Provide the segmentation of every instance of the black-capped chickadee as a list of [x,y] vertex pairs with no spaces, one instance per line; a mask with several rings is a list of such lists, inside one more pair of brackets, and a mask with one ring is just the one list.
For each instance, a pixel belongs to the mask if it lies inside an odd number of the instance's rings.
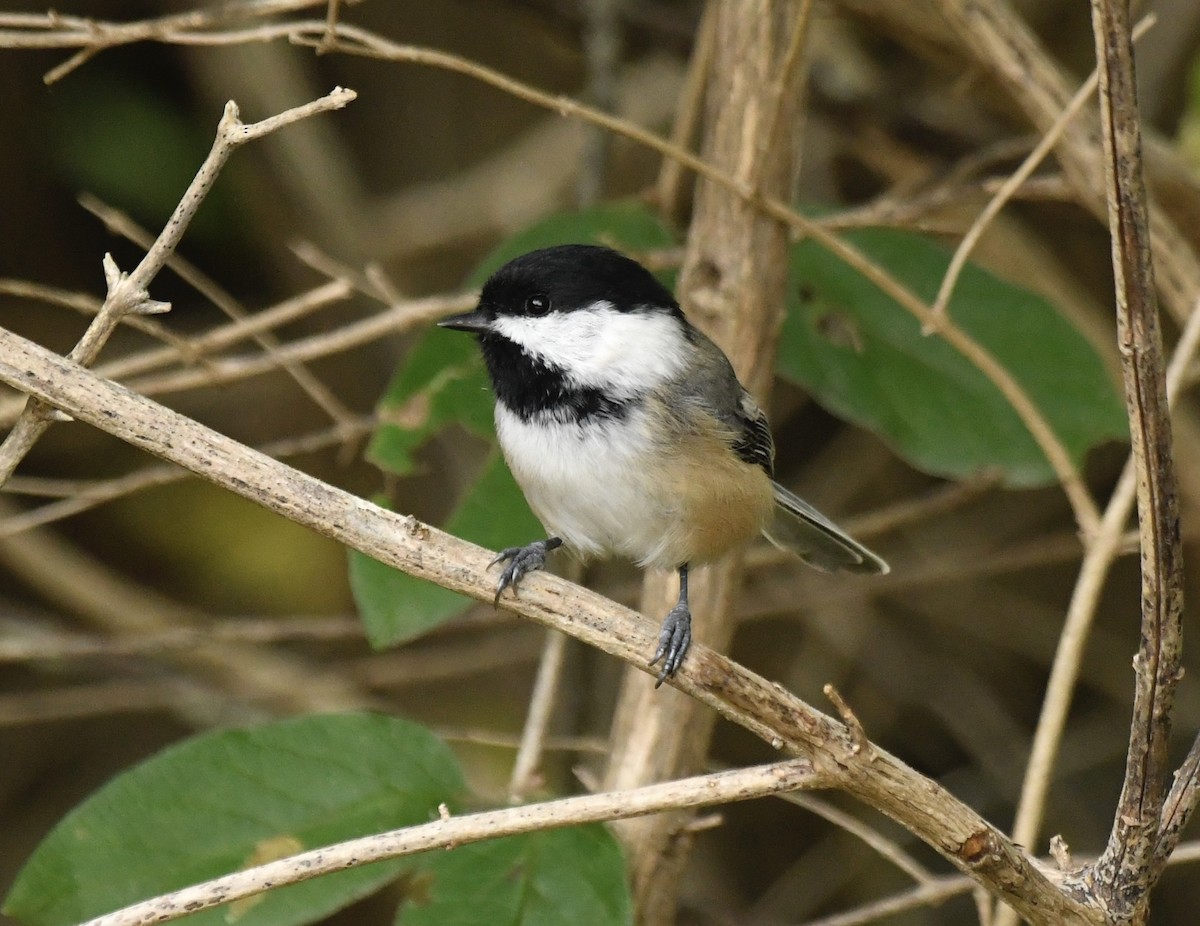
[[679,601],[666,616],[651,665],[663,660],[658,684],[676,672],[692,642],[687,587],[689,565],[712,560],[759,534],[820,570],[883,574],[887,564],[773,479],[774,442],[764,414],[737,378],[725,354],[686,319],[671,293],[637,262],[603,246],[567,245],[532,251],[505,264],[485,284],[475,311],[442,320],[440,326],[477,333],[496,397],[495,420],[500,447],[531,508],[549,534],[546,539],[503,550],[491,564],[504,563],[495,598],[529,572],[544,567],[547,553],[564,544],[579,556],[620,555],[645,566],[679,571]]

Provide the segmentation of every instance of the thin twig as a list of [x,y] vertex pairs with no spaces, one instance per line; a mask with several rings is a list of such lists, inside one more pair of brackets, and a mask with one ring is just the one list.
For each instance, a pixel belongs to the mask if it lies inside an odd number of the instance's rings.
[[779,796],[784,800],[819,816],[862,841],[882,857],[920,884],[927,884],[935,880],[935,876],[895,841],[887,837],[858,818],[836,807],[825,800],[812,794],[793,792]]
[[446,315],[472,307],[478,300],[477,292],[424,298],[398,304],[387,310],[326,332],[286,343],[270,357],[255,353],[210,360],[204,369],[188,369],[132,379],[127,384],[143,394],[165,394],[224,384],[270,372],[282,361],[306,361],[349,350],[379,338],[428,324]]
[[[166,266],[207,299],[235,323],[247,323],[252,317],[236,298],[197,267],[176,253],[167,258]],[[305,394],[335,422],[345,425],[354,415],[336,395],[303,364],[296,361],[281,361],[277,366],[289,375]],[[107,205],[95,196],[84,194],[79,197],[80,205],[103,222],[108,230],[124,237],[143,248],[150,247],[153,240],[151,235],[124,213]],[[269,356],[274,356],[281,346],[280,339],[267,329],[253,328],[248,330],[248,336]]]
[[550,721],[562,675],[568,637],[556,631],[547,631],[546,638],[533,689],[519,748],[510,781],[509,794],[511,800],[518,801],[537,785],[536,778]]
[[877,901],[866,904],[852,910],[803,922],[800,926],[863,926],[913,909],[935,906],[950,898],[970,892],[973,886],[969,880],[958,876],[951,875],[940,877]]
[[1172,858],[1181,837],[1200,799],[1200,737],[1198,735],[1180,768],[1175,772],[1175,779],[1163,806],[1161,825],[1155,849],[1155,865],[1158,870]]
[[870,753],[870,742],[860,721],[857,716],[835,687],[828,682],[823,688],[824,694],[834,705],[851,735],[853,742],[852,750],[856,753]]
[[[1020,187],[1024,184],[1056,145],[1070,122],[1096,90],[1099,80],[1099,71],[1094,70],[1076,91],[1067,105],[1015,171],[1005,180],[973,223],[955,250],[944,276],[933,304],[933,311],[939,315],[945,313],[960,275],[976,245],[987,228]],[[1152,13],[1141,20],[1133,33],[1135,41],[1147,32],[1158,19]]]
[[823,785],[826,780],[802,759],[707,775],[630,790],[579,796],[530,805],[440,819],[430,823],[354,839],[257,866],[157,897],[88,921],[84,926],[149,926],[325,874],[384,860],[500,837],[598,821],[621,819],[687,807],[710,806]]
[[[22,512],[0,517],[0,539],[10,537],[27,530],[75,515],[133,493],[191,478],[192,474],[175,466],[159,465],[108,480],[93,482],[68,497]],[[261,446],[259,450],[273,457],[280,458],[313,452],[369,433],[379,424],[375,416],[367,416],[310,434],[286,438]],[[15,479],[3,488],[9,489]]]
[[43,634],[26,639],[10,636],[0,639],[0,663],[140,656],[190,648],[200,643],[223,641],[263,643],[296,640],[362,639],[362,621],[356,617],[303,616],[305,617],[232,618],[215,621],[200,627],[173,628],[134,637],[113,638],[79,634]]

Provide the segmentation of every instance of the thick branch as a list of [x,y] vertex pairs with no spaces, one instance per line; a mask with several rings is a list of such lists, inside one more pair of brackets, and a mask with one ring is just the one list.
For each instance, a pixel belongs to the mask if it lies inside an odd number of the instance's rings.
[[[704,160],[759,194],[785,198],[790,191],[796,159],[795,133],[775,130],[792,127],[799,96],[797,59],[803,42],[808,4],[714,0],[709,9],[721,39],[714,53],[707,91]],[[679,284],[679,299],[687,314],[727,352],[741,379],[765,402],[772,375],[787,276],[788,225],[763,215],[752,202],[720,185],[700,181]],[[614,751],[605,777],[609,786],[629,787],[689,773],[703,766],[715,718],[694,701],[656,692],[640,673],[627,673],[614,723]],[[690,829],[680,814],[647,818],[620,828],[633,882],[637,922],[649,926],[674,922],[682,869],[689,856]],[[741,557],[737,554],[694,574],[690,596],[696,638],[720,651],[728,649],[734,630],[733,597],[740,583]],[[677,591],[672,577],[650,572],[643,587],[642,611],[651,616],[667,612]]]
[[1167,774],[1171,714],[1174,690],[1180,676],[1183,593],[1179,509],[1171,443],[1171,429],[1154,283],[1146,194],[1141,169],[1141,141],[1128,6],[1126,0],[1093,0],[1092,7],[1100,81],[1100,109],[1106,157],[1105,171],[1116,290],[1118,334],[1136,475],[1142,574],[1141,644],[1135,659],[1136,676],[1133,718],[1124,784],[1107,848],[1091,873],[1096,889],[1120,918],[1145,908],[1155,869],[1154,861]]

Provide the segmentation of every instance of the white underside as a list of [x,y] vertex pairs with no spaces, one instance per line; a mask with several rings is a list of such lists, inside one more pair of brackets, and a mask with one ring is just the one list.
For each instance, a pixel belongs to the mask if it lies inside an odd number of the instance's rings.
[[[524,422],[501,404],[496,405],[497,433],[506,458],[533,511],[551,535],[559,537],[581,557],[619,555],[641,564],[669,568],[679,565],[671,525],[679,520],[675,491],[646,477],[657,452],[645,426],[644,412],[635,410],[618,423],[602,419],[583,424],[558,422],[548,418]],[[620,440],[613,440],[613,426],[620,428]]]

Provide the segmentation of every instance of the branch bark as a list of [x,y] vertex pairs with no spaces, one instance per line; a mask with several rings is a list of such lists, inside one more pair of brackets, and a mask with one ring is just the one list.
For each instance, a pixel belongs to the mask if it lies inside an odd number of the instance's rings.
[[1091,0],[1100,82],[1100,113],[1105,153],[1105,177],[1116,289],[1117,326],[1136,475],[1142,582],[1141,644],[1135,659],[1134,709],[1124,783],[1107,847],[1088,877],[1118,921],[1143,922],[1147,914],[1149,893],[1159,867],[1155,861],[1168,770],[1168,752],[1174,691],[1181,674],[1183,582],[1178,493],[1172,453],[1171,428],[1153,274],[1149,215],[1141,166],[1141,136],[1135,84],[1131,30],[1127,0]]

